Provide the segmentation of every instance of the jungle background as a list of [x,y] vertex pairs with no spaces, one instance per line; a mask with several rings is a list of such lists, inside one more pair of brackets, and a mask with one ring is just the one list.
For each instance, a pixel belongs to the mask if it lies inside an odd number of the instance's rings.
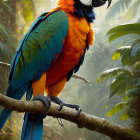
[[[80,80],[72,78],[67,84],[60,97],[63,100],[70,103],[79,104],[82,108],[84,112],[100,117],[105,118],[123,126],[132,128],[139,132],[140,132],[140,92],[140,16],[140,0],[114,0],[111,7],[107,9],[107,5],[93,10],[96,12],[96,19],[93,24],[93,26],[95,33],[95,41],[93,46],[88,51],[83,65],[77,74],[82,76],[89,80],[91,84],[87,84]],[[13,56],[20,41],[36,18],[42,13],[48,11],[56,7],[57,0],[0,0],[0,62],[10,63]],[[93,132],[86,129],[79,129],[76,125],[63,120],[64,127],[60,126],[56,118],[48,117],[44,120],[44,134],[43,139],[52,140],[107,140],[111,139],[98,133]],[[13,112],[6,124],[0,133],[0,140],[20,140],[23,118],[24,114]],[[8,67],[0,66],[0,93],[6,94],[6,90],[8,85],[8,77],[9,69]]]

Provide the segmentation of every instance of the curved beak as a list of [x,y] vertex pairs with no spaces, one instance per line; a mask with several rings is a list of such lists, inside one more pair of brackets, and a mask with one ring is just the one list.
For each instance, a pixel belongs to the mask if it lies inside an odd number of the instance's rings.
[[108,4],[107,9],[111,4],[112,0],[96,0],[92,0],[92,7],[96,7],[94,8],[99,7],[105,4],[106,2],[107,1],[108,1]]
[[108,0],[108,7],[106,8],[109,8],[111,4],[112,0]]

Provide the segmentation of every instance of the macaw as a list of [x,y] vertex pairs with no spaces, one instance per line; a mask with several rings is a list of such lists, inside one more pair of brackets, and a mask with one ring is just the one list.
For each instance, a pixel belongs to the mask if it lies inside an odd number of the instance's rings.
[[[76,109],[78,115],[81,111],[81,108],[77,105],[68,104],[61,101],[58,97],[63,89],[67,81],[69,81],[73,73],[77,72],[82,64],[83,63],[86,51],[89,47],[89,45],[92,45],[94,40],[94,33],[91,24],[94,20],[95,16],[93,8],[98,7],[104,5],[108,1],[108,8],[110,5],[112,0],[59,0],[58,3],[58,7],[54,9],[50,12],[43,13],[32,25],[27,33],[23,38],[19,45],[16,53],[11,62],[10,67],[9,80],[9,84],[6,96],[20,100],[26,92],[26,100],[30,100],[34,96],[33,100],[38,100],[42,101],[45,105],[47,110],[50,106],[50,100],[60,105],[59,110],[61,110],[63,106],[65,106]],[[22,131],[21,140],[41,140],[43,135],[43,118],[46,116],[25,113],[23,126]],[[11,113],[12,112],[4,108],[1,112],[0,117],[0,130],[1,130],[6,121]],[[44,93],[47,93],[47,97],[44,96]]]

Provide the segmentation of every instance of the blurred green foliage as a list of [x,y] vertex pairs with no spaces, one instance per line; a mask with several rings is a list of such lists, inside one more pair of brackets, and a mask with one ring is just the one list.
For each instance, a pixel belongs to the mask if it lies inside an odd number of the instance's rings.
[[[139,95],[135,93],[138,93],[139,88],[140,76],[139,72],[140,68],[139,66],[140,60],[140,41],[139,43],[140,38],[140,30],[139,32],[140,27],[140,23],[134,23],[136,24],[123,25],[113,28],[106,34],[111,36],[109,38],[110,42],[122,36],[128,35],[132,34],[132,38],[133,38],[133,34],[138,34],[139,36],[139,38],[136,40],[130,43],[131,46],[124,46],[117,49],[114,53],[112,58],[114,59],[112,60],[117,60],[120,58],[121,58],[121,62],[124,67],[122,67],[110,69],[106,71],[101,74],[97,81],[100,82],[107,79],[107,78],[114,77],[116,77],[115,78],[111,84],[110,89],[110,97],[115,96],[113,95],[118,95],[122,96],[123,93],[124,94],[123,97],[125,100],[130,100],[131,97],[132,99],[134,94],[134,96],[138,96]],[[115,111],[114,112],[116,113],[110,113],[109,111],[109,116],[113,115],[120,111],[124,109],[124,107],[120,106],[119,107],[117,103],[117,105],[111,109],[111,112]],[[118,104],[121,104],[125,102],[122,102]],[[126,104],[125,107],[127,107]]]
[[[16,36],[20,41],[20,37],[19,39],[20,34],[18,34],[19,26],[19,22],[18,24],[19,17],[17,16],[22,16],[25,21],[27,22],[31,22],[32,19],[33,21],[33,16],[31,17],[28,16],[31,15],[31,11],[30,14],[28,9],[28,13],[27,15],[26,10],[27,8],[32,10],[32,14],[34,9],[28,8],[32,6],[31,1],[29,4],[29,0],[23,7],[23,3],[21,1],[17,0],[13,0],[13,2],[10,1],[12,0],[8,0],[6,1],[2,0],[1,2],[0,0],[0,61],[7,63],[11,63],[10,62],[16,50],[17,44],[19,43],[17,39],[16,40]],[[0,133],[0,140],[16,140],[20,139],[20,134],[22,126],[22,121],[21,116],[23,119],[23,115],[21,115],[17,113],[13,113]],[[8,78],[9,68],[0,66],[0,93],[6,94],[6,92],[8,85]],[[18,7],[21,6],[22,4],[22,11],[18,11]],[[21,14],[17,15],[19,14],[17,13],[23,13]],[[1,109],[3,107],[0,107],[0,111]],[[18,124],[17,126],[17,122],[18,120]]]
[[[112,108],[108,113],[108,117],[109,117],[118,113],[121,111],[122,112],[120,115],[122,119],[128,119],[129,117],[134,120],[133,121],[132,126],[138,131],[140,131],[140,126],[139,128],[140,120],[140,110],[139,106],[140,98],[140,51],[140,23],[136,23],[132,24],[128,24],[122,25],[115,27],[108,31],[107,35],[109,35],[109,41],[111,42],[121,37],[125,36],[127,38],[120,40],[122,39],[118,40],[122,43],[119,44],[119,48],[117,48],[113,54],[112,59],[112,60],[116,60],[121,59],[121,61],[122,67],[116,68],[112,68],[104,72],[98,77],[97,81],[100,82],[107,79],[107,78],[116,77],[113,81],[110,86],[110,97],[114,96],[115,95],[120,96],[120,101],[114,106]],[[140,5],[140,1],[135,1],[131,7],[130,8],[130,9],[135,8],[137,10]],[[134,18],[137,13],[136,11],[133,17]],[[129,13],[128,11],[127,14]]]
[[22,13],[23,19],[24,17],[25,24],[26,24],[34,19],[35,13],[34,14],[34,9],[32,0],[21,0]]
[[[13,56],[13,52],[15,49],[15,39],[12,33],[8,27],[9,26],[4,25],[2,21],[0,19],[0,37],[1,35],[0,42],[0,61],[4,61],[11,60],[12,54]],[[5,10],[6,9],[10,16],[11,14],[13,17],[13,12],[11,8],[6,2],[2,1],[0,4],[0,6],[1,10]]]
[[119,15],[120,17],[120,13],[121,13],[126,10],[129,6],[131,4],[132,0],[117,0],[114,5],[110,8],[108,13],[106,17],[107,20],[114,19],[114,16],[118,16]]

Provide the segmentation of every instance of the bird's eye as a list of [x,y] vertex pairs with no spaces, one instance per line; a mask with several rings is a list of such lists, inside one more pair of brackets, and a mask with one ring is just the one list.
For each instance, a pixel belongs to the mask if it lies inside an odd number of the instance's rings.
[[92,6],[92,0],[80,0],[81,3],[88,6]]

